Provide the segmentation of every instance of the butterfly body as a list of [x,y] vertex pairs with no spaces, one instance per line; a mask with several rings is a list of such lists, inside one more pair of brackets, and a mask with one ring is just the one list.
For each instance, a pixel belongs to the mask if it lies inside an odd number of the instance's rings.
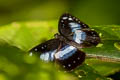
[[74,69],[83,63],[85,59],[85,53],[79,50],[78,49],[79,45],[82,49],[82,47],[88,47],[94,45],[96,45],[100,42],[100,38],[96,31],[91,30],[88,26],[89,25],[87,25],[82,22],[77,18],[69,14],[65,13],[66,14],[63,14],[60,18],[58,26],[58,30],[60,34],[56,34],[54,39],[49,40],[37,46],[30,50],[31,54],[33,54],[33,52],[36,52],[37,55],[39,55],[40,59],[44,61],[51,61],[56,62],[62,66],[65,70],[69,71]]

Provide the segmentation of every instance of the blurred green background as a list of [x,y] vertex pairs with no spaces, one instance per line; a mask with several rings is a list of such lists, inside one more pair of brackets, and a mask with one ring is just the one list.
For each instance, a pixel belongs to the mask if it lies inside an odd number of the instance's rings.
[[[114,50],[117,51],[115,47],[114,46],[114,42],[112,42],[112,40],[116,40],[115,41],[120,39],[120,29],[118,28],[120,24],[119,17],[120,19],[119,13],[120,15],[120,0],[0,0],[0,26],[5,25],[4,27],[5,28],[1,27],[0,32],[0,80],[53,80],[78,80],[76,79],[71,79],[75,77],[73,77],[70,75],[64,75],[62,72],[58,73],[58,72],[53,65],[54,64],[47,64],[40,61],[38,60],[40,59],[35,56],[31,57],[23,54],[27,54],[26,51],[31,48],[38,44],[45,38],[45,39],[52,38],[53,34],[57,31],[56,23],[61,15],[62,14],[66,12],[70,13],[79,18],[84,22],[90,25],[110,25],[112,26],[97,26],[96,29],[99,32],[103,34],[102,39],[106,40],[105,48],[103,47],[100,49],[97,48],[96,51],[98,50],[99,54],[101,54],[100,50],[104,50],[104,54],[108,56],[107,51],[111,52],[110,57],[114,57],[114,55],[118,55],[118,59],[120,57],[118,53],[118,52],[114,53]],[[86,64],[84,64],[78,69],[78,73],[82,68],[82,74],[80,72],[77,76],[82,75],[82,79],[83,80],[98,80],[105,78],[102,76],[106,76],[112,73],[114,73],[120,70],[119,67],[120,64],[104,63],[97,61],[96,62],[91,60],[90,65]],[[89,49],[94,52],[95,49]],[[15,22],[11,24],[8,24],[11,23],[11,22]],[[28,21],[26,22],[24,24],[24,21]],[[97,54],[97,52],[94,53]],[[84,71],[85,75],[83,73]],[[21,21],[23,22],[18,22]],[[109,42],[107,41],[110,40]],[[98,71],[99,73],[96,72]]]
[[83,21],[88,24],[93,25],[99,25],[110,24],[108,25],[115,24],[120,24],[120,20],[119,22],[120,16],[120,0],[0,0],[0,25],[2,25],[10,23],[16,21],[30,21],[47,20],[51,20],[56,19],[57,21],[59,17],[62,13],[67,12],[68,12],[78,17]]

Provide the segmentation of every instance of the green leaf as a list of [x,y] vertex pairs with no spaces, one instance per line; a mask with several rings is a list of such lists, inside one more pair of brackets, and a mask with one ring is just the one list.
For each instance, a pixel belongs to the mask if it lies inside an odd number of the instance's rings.
[[120,35],[120,26],[116,25],[108,25],[104,26],[95,26],[91,27],[93,28],[98,32],[100,33],[101,37],[101,41],[100,46],[89,48],[82,49],[89,55],[97,56],[94,58],[101,57],[101,59],[99,61],[94,59],[94,61],[91,61],[91,59],[87,60],[86,63],[91,65],[93,67],[100,73],[102,74],[100,75],[108,76],[106,75],[112,74],[120,70],[120,51],[119,47],[120,37],[119,33]]
[[88,66],[90,66],[100,73],[100,74],[104,76],[108,76],[110,74],[114,74],[115,72],[119,72],[120,68],[119,69],[120,63],[108,62],[98,60],[94,59],[89,59],[85,61],[87,62],[86,63],[90,65]]
[[110,25],[112,26],[95,26],[91,27],[93,28],[98,32],[101,34],[101,42],[102,46],[98,47],[95,47],[91,49],[92,48],[88,48],[84,49],[88,54],[92,54],[104,56],[112,58],[120,59],[120,51],[118,47],[116,46],[120,46],[115,44],[120,42],[120,34],[119,36],[120,32],[120,26],[114,25]]
[[74,71],[74,73],[77,77],[78,76],[79,79],[82,80],[109,80],[109,79],[104,77],[98,73],[95,69],[89,66],[89,65],[84,64],[82,65]]
[[0,46],[0,80],[70,80],[70,79],[74,80],[78,80],[78,78],[76,78],[76,77],[72,75],[67,73],[59,72],[58,71],[52,63],[47,63],[41,62],[39,58],[35,56],[30,57],[32,56],[24,55],[27,54],[26,52],[22,51],[18,48],[13,46],[10,46],[10,45],[6,43],[2,43]]
[[21,23],[23,22],[19,23],[15,22],[9,25],[4,26],[0,27],[0,39],[2,39],[9,43],[11,45],[12,45],[16,46],[25,51],[29,50],[29,49],[38,44],[42,41],[45,40],[52,38],[53,38],[53,34],[56,33],[57,29],[56,31],[57,27],[55,29],[55,21],[53,24],[53,21],[48,22],[44,22],[44,21],[42,22],[31,22]]
[[[36,22],[14,22],[14,23],[3,26],[0,27],[0,45],[3,45],[2,42],[6,42],[7,43],[11,46],[15,46],[15,47],[20,49],[24,52],[20,52],[22,55],[29,50],[35,46],[46,40],[54,38],[54,34],[58,32],[57,29],[58,28],[57,21],[40,21]],[[102,42],[96,47],[81,49],[87,54],[91,54],[95,56],[107,57],[108,58],[116,59],[116,60],[120,58],[120,51],[119,47],[120,35],[119,37],[120,30],[120,26],[114,25],[107,25],[109,26],[103,25],[105,26],[92,26],[90,27],[96,30],[96,31],[100,33],[101,38]],[[86,64],[84,64],[78,68],[78,70],[75,70],[74,74],[82,80],[91,80],[98,79],[105,80],[106,78],[102,76],[107,76],[108,74],[113,73],[120,69],[119,67],[119,63],[114,63],[115,66],[113,66],[109,69],[107,69],[108,65],[112,64],[110,61],[110,64],[106,63],[107,61],[103,60],[98,63],[96,59],[93,60],[95,61],[91,61],[91,59],[87,59],[86,62]],[[6,55],[9,55],[14,56],[10,58],[13,59],[13,62],[16,62],[15,65],[19,63],[24,71],[26,68],[30,68],[26,70],[34,69],[34,68],[38,70],[40,68],[35,68],[39,66],[39,63],[41,64],[40,65],[44,65],[42,62],[37,63],[36,58],[34,59],[25,57],[25,59],[20,58],[22,57],[17,57],[15,56],[19,53],[11,49],[4,48],[4,49],[1,47],[1,51],[3,49],[3,50],[5,49],[9,51],[11,53],[6,53]],[[34,78],[34,80],[36,76],[34,76],[39,72],[30,71],[29,76],[28,74],[28,79],[31,78],[31,79]],[[41,75],[42,73],[40,74],[40,76],[47,76],[49,75],[45,72],[42,72],[46,75]],[[98,66],[96,65],[104,66],[104,70],[101,66],[101,68]],[[49,70],[54,70],[51,68],[46,68]],[[8,59],[9,62],[9,57],[7,57],[5,56],[6,59]],[[112,69],[112,72],[109,70]],[[4,56],[4,55],[0,54],[0,55]],[[23,63],[25,64],[22,65],[22,62]],[[18,71],[20,69],[19,67]],[[117,70],[115,69],[116,67],[117,69]],[[13,53],[15,54],[10,54]],[[30,65],[26,65],[27,64],[28,64]],[[31,68],[30,67],[28,66],[31,66]],[[46,65],[48,64],[44,64]],[[40,70],[42,70],[41,68]],[[77,72],[75,71],[79,71]],[[82,75],[81,73],[82,71]],[[85,76],[84,74],[85,72]],[[47,78],[46,80],[48,80]],[[89,65],[86,65],[87,64]],[[107,65],[104,65],[105,64]],[[25,69],[24,68],[25,66]],[[56,71],[55,72],[56,74]],[[80,74],[79,72],[80,71]],[[33,77],[30,77],[31,76]]]

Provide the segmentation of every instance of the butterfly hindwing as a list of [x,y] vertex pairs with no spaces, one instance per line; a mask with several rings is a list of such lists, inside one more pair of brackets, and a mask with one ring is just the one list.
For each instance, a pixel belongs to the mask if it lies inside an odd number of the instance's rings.
[[84,61],[85,59],[85,53],[79,50],[75,47],[67,44],[63,42],[62,43],[61,45],[64,45],[59,48],[61,49],[57,50],[59,51],[55,53],[55,62],[59,64],[60,64],[61,67],[67,71],[70,71],[81,65]]
[[[100,38],[97,32],[93,30],[90,29],[87,24],[85,24],[82,22],[77,18],[67,13],[63,14],[60,18],[58,28],[61,37],[60,38],[56,37],[55,39],[52,39],[42,43],[39,45],[35,47],[30,50],[30,54],[31,56],[34,52],[35,53],[39,56],[41,60],[49,62],[47,61],[54,61],[61,65],[63,69],[68,70],[66,71],[70,71],[74,69],[83,63],[85,59],[85,53],[77,49],[79,45],[83,47],[88,47],[92,45],[96,45],[100,42]],[[74,43],[78,46],[74,46],[72,45],[67,43],[71,43],[70,42]]]
[[[84,62],[85,59],[85,53],[81,51],[77,50],[75,52],[73,52],[72,55],[66,58],[65,59],[63,58],[63,59],[58,58],[55,60],[58,64],[60,64],[61,68],[67,71],[70,71],[81,65]],[[62,57],[65,57],[65,56],[60,57],[62,58]],[[70,54],[70,53],[69,54]],[[66,55],[67,56],[67,55]]]

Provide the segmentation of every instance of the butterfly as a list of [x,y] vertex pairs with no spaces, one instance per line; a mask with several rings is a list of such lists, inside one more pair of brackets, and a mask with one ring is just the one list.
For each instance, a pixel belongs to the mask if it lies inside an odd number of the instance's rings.
[[58,29],[59,33],[55,34],[55,38],[52,39],[42,43],[38,45],[30,50],[30,55],[34,55],[32,54],[35,53],[39,56],[41,60],[48,62],[51,61],[56,63],[60,65],[61,67],[67,71],[70,71],[74,69],[80,65],[85,61],[85,52],[78,50],[81,48],[89,47],[94,46],[96,46],[99,42],[100,44],[100,38],[97,32],[93,30],[90,29],[87,24],[84,23],[80,21],[77,17],[73,16],[72,15],[68,13],[64,13],[60,18],[59,20]]

